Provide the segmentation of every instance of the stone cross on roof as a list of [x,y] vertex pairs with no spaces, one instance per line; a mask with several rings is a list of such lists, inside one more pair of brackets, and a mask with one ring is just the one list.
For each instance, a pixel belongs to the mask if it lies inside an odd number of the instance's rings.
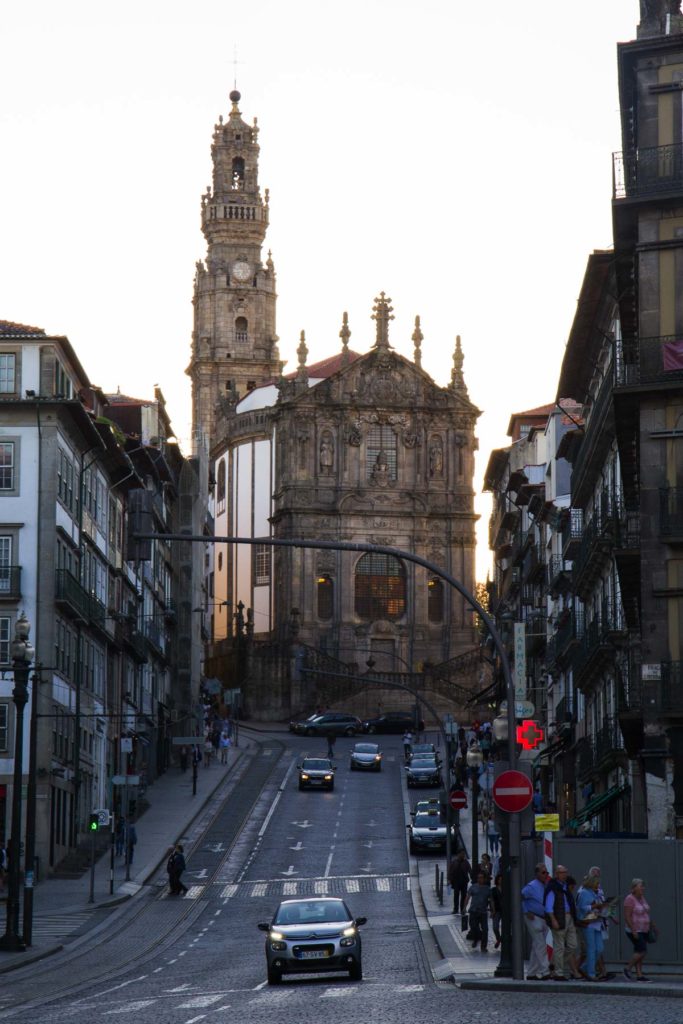
[[376,322],[376,336],[375,347],[379,349],[389,348],[389,321],[394,319],[390,298],[385,296],[385,292],[381,292],[379,297],[375,301],[372,317]]

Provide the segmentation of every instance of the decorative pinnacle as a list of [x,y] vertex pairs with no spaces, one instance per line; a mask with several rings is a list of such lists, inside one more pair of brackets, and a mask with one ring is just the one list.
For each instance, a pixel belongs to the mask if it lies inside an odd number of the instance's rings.
[[300,334],[300,342],[297,350],[298,360],[297,381],[308,381],[308,376],[306,366],[306,361],[308,354],[308,349],[305,340],[305,332],[303,329]]
[[376,336],[375,347],[379,349],[384,349],[389,347],[389,322],[394,319],[391,303],[391,299],[382,291],[379,296],[375,301],[372,317],[376,322]]
[[420,317],[418,314],[415,318],[415,328],[412,337],[414,344],[414,362],[417,367],[421,369],[421,344],[424,337],[420,325]]
[[467,394],[467,389],[464,381],[463,368],[464,358],[461,346],[461,337],[457,334],[455,349],[453,357],[453,367],[450,386],[452,390]]
[[343,312],[343,323],[339,335],[342,340],[342,366],[348,365],[349,359],[349,354],[348,345],[351,334],[348,324],[348,312]]

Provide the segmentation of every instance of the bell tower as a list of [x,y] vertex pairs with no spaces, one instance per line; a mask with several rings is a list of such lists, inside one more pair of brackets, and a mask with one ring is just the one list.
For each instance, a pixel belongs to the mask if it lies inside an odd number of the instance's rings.
[[239,109],[240,93],[235,90],[230,93],[232,107],[226,124],[221,116],[214,130],[212,145],[213,182],[202,197],[202,230],[207,243],[206,260],[197,262],[193,296],[194,314],[191,361],[186,371],[192,380],[193,432],[196,440],[199,431],[211,447],[220,436],[223,416],[252,388],[278,377],[281,369],[276,334],[276,274],[270,252],[264,265],[262,261],[262,248],[268,224],[268,189],[262,199],[258,182],[258,130],[256,119],[251,127],[243,120]]

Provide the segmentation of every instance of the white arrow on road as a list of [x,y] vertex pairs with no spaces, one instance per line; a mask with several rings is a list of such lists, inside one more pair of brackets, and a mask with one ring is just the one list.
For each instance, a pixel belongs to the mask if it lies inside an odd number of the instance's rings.
[[373,844],[373,841],[369,840],[369,841],[363,843],[362,845],[368,849],[372,848]]
[[204,868],[203,869],[192,871],[187,871],[186,874],[194,876],[199,880],[206,878],[208,873],[208,869]]
[[377,823],[372,819],[367,823],[368,827],[376,827]]
[[215,853],[219,853],[224,852],[225,848],[223,843],[218,842],[220,843],[208,844],[203,848]]
[[372,867],[371,862],[369,862],[365,865],[360,867],[360,870],[366,872],[370,872]]
[[310,823],[307,819],[302,822],[295,821],[290,823],[298,827],[304,828],[313,827],[312,823]]
[[299,840],[296,845],[289,848],[292,850],[296,851],[300,851],[303,847],[303,843]]
[[295,874],[298,874],[298,872],[294,870],[294,866],[290,865],[286,871],[281,871],[280,874],[282,874],[286,876],[291,876]]

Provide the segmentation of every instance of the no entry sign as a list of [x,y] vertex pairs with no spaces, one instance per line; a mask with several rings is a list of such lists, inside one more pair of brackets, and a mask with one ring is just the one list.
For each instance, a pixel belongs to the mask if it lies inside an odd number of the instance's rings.
[[449,803],[451,807],[456,810],[459,810],[467,807],[467,797],[465,792],[461,790],[454,790],[449,793]]
[[503,811],[510,813],[523,811],[531,802],[533,794],[532,786],[528,777],[521,772],[513,770],[506,770],[495,781],[493,785],[493,799],[497,806]]

